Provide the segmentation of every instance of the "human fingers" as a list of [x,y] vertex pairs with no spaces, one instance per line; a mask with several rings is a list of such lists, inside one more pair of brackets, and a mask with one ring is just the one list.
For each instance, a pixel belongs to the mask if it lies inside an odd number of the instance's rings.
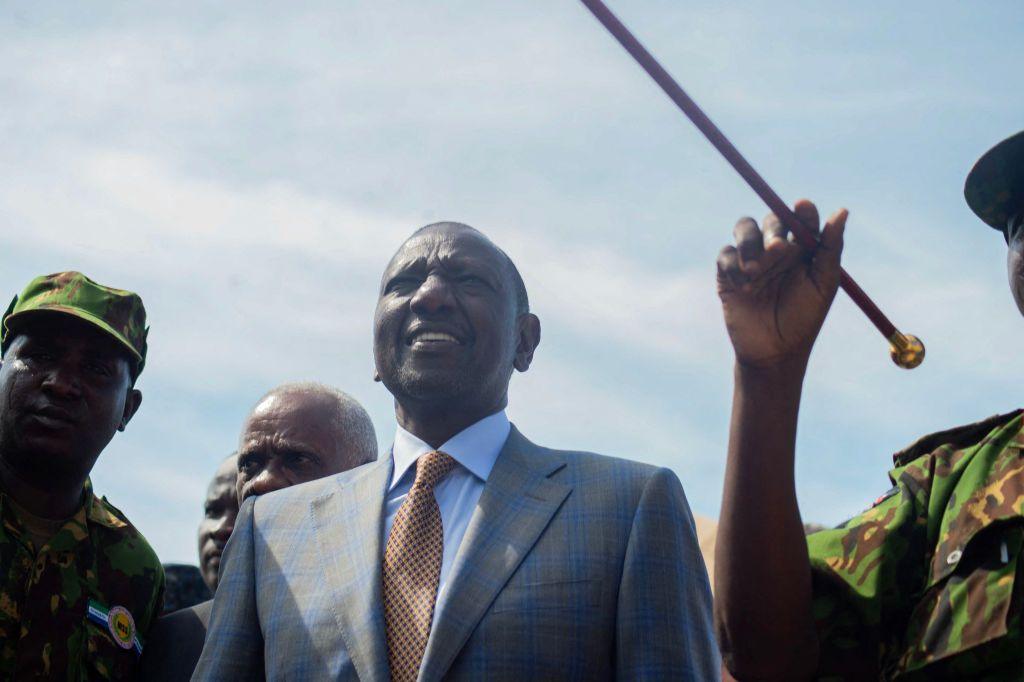
[[758,270],[759,266],[758,262],[764,251],[764,238],[756,222],[751,217],[744,217],[739,220],[734,227],[733,233],[736,243],[736,249],[739,255],[740,267],[747,272]]
[[727,291],[741,288],[746,283],[747,278],[741,271],[739,252],[735,246],[727,245],[720,250],[716,263],[717,267],[717,277],[720,291]]
[[817,237],[820,231],[820,219],[818,209],[814,203],[806,199],[800,199],[794,206],[794,212],[802,224],[811,232],[813,236]]
[[770,251],[774,248],[778,248],[780,243],[784,244],[787,238],[788,230],[774,213],[768,213],[762,221],[762,225],[764,236],[764,243],[765,249]]
[[820,261],[821,266],[833,270],[838,270],[844,243],[844,237],[846,224],[849,212],[843,207],[831,215],[826,222],[822,231],[819,250],[814,260]]

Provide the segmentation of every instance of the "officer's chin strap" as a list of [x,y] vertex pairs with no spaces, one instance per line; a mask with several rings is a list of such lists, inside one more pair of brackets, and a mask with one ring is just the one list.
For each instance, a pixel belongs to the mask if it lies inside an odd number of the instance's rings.
[[1018,233],[1024,225],[1024,210],[1023,210],[1012,215],[1008,218],[1006,228],[1004,232],[1004,237],[1008,245],[1016,238]]

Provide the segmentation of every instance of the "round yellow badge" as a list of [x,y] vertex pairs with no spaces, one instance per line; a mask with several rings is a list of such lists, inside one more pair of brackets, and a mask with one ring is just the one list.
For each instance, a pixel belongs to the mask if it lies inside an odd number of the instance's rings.
[[133,642],[135,634],[135,625],[133,617],[127,609],[121,606],[113,606],[108,613],[108,628],[118,646],[125,649],[129,649],[133,647]]

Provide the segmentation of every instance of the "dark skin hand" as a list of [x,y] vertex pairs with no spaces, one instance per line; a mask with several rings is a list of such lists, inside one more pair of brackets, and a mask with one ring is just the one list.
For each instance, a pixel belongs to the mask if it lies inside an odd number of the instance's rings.
[[237,492],[239,505],[246,498],[339,473],[365,463],[350,453],[345,433],[337,425],[336,408],[320,395],[299,392],[271,394],[257,405],[246,421],[239,441]]
[[439,223],[415,234],[395,254],[384,273],[374,321],[374,352],[377,376],[394,396],[398,424],[435,448],[469,426],[506,407],[508,386],[513,370],[527,372],[540,339],[540,321],[535,315],[517,311],[515,286],[506,256],[482,234],[458,223]]
[[[811,609],[811,574],[805,537],[797,503],[794,479],[795,440],[802,384],[810,352],[838,289],[846,210],[834,213],[821,231],[819,248],[812,254],[787,238],[787,232],[774,215],[767,216],[760,227],[750,218],[741,219],[733,230],[737,245],[725,247],[718,257],[718,287],[727,329],[736,354],[734,396],[724,493],[715,553],[716,618],[719,641],[726,666],[737,679],[788,680],[810,679],[817,666],[818,650]],[[806,200],[796,203],[795,210],[802,222],[818,234],[820,221],[815,206]]]
[[211,591],[215,591],[219,580],[220,563],[224,548],[233,530],[239,508],[236,486],[237,470],[237,456],[233,454],[221,463],[208,487],[204,505],[204,517],[198,528],[198,542],[200,569],[203,579]]
[[44,518],[61,519],[74,515],[80,505],[83,486],[98,457],[118,429],[123,431],[141,403],[142,394],[133,387],[130,356],[125,348],[95,326],[71,316],[57,313],[44,313],[21,322],[0,366],[0,487],[30,513]]

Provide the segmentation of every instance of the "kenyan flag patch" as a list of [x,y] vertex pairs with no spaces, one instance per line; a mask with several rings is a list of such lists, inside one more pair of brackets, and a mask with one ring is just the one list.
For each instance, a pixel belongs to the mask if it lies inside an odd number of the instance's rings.
[[88,619],[94,623],[107,629],[116,644],[123,649],[133,649],[139,656],[142,652],[142,644],[137,634],[134,618],[124,606],[114,606],[108,609],[98,602],[90,598],[88,606]]

